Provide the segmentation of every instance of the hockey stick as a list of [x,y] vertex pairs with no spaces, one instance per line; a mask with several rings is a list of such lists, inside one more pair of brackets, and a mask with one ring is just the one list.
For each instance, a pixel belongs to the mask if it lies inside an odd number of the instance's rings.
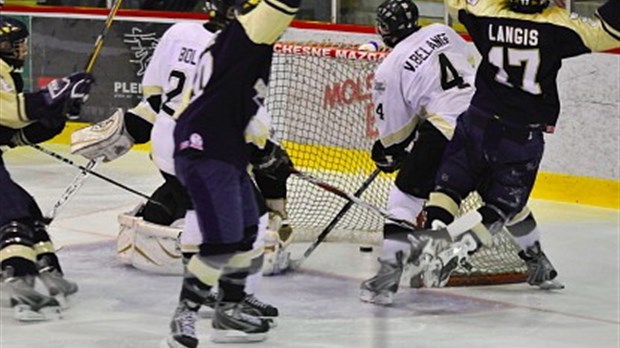
[[45,154],[63,162],[79,169],[85,172],[101,179],[111,184],[143,198],[154,204],[158,205],[168,214],[172,215],[168,208],[160,202],[155,200],[148,196],[140,192],[118,182],[113,180],[90,169],[84,166],[78,164],[73,161],[54,152],[44,148],[37,144],[33,144],[32,147]]
[[[58,213],[59,210],[74,196],[84,183],[90,173],[87,171],[81,171],[74,179],[54,205],[52,209],[44,219],[48,225],[52,222]],[[122,3],[122,0],[117,0],[109,12],[105,22],[104,27],[96,40],[93,48],[86,64],[85,71],[91,73],[103,45],[104,39],[107,34]],[[100,163],[100,159],[92,159],[86,164],[85,168],[92,170]]]
[[[71,200],[84,183],[87,176],[89,172],[81,171],[74,179],[71,184],[67,187],[61,197],[59,198],[50,211],[43,219],[46,224],[48,225],[54,220],[57,215],[59,210]],[[90,160],[85,166],[85,168],[92,171],[100,162],[97,160]]]
[[[350,209],[354,205],[354,201],[350,200],[338,213],[330,222],[327,226],[318,236],[315,240],[306,250],[300,258],[295,260],[290,260],[287,269],[292,270],[298,269],[302,264],[324,240],[342,218]],[[354,194],[355,197],[360,197],[362,193],[366,190],[380,173],[381,171],[377,168],[371,174],[362,184]],[[301,174],[297,170],[297,175]]]
[[325,182],[309,174],[301,172],[296,169],[291,169],[291,173],[323,189],[349,201],[350,202],[361,206],[378,214],[396,224],[411,230],[418,228],[415,224],[407,220],[397,218],[384,209],[376,206],[355,196]]

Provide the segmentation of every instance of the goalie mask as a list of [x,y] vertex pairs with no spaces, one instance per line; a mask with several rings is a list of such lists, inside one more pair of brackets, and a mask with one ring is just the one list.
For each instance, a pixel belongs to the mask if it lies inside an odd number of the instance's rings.
[[386,46],[393,48],[399,42],[420,28],[418,24],[419,12],[417,6],[410,0],[387,0],[377,7],[377,33],[380,34]]
[[26,24],[17,19],[4,16],[0,16],[0,56],[4,61],[15,69],[19,69],[23,67],[24,61],[28,53],[27,44],[27,40],[29,33]]
[[543,11],[549,6],[549,0],[509,0],[509,7],[512,11],[520,13],[524,13],[528,14],[539,13]]

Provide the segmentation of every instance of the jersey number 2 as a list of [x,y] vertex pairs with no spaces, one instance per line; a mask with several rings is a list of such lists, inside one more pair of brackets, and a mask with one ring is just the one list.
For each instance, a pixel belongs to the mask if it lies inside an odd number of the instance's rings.
[[171,80],[175,79],[176,83],[175,87],[167,93],[166,92],[165,98],[166,98],[162,106],[162,110],[171,116],[174,116],[175,110],[171,108],[168,104],[176,97],[182,93],[186,81],[186,77],[184,73],[178,70],[174,70],[170,72],[169,81],[172,86],[174,82]]
[[447,90],[456,87],[460,89],[470,87],[459,74],[445,54],[439,52],[439,59],[441,74],[441,86],[443,90]]

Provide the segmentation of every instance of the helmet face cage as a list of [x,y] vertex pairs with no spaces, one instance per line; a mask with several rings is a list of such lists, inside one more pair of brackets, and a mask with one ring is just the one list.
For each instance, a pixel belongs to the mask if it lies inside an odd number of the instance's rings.
[[17,19],[2,16],[0,19],[0,57],[8,64],[17,69],[21,68],[24,64],[24,60],[27,54],[27,40],[29,33],[25,24]]
[[543,11],[550,5],[549,0],[509,0],[509,6],[512,11],[522,13],[539,13]]
[[377,33],[380,34],[385,44],[389,47],[393,47],[399,42],[420,28],[418,24],[419,13],[416,5],[410,0],[387,0],[377,7]]

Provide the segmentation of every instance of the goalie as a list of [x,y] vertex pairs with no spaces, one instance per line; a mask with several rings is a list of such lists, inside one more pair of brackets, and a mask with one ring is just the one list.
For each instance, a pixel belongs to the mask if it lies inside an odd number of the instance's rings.
[[[194,76],[198,57],[213,41],[217,33],[227,25],[231,17],[231,0],[212,0],[205,3],[212,19],[204,24],[192,23],[177,23],[165,32],[156,48],[143,78],[143,100],[135,107],[125,112],[119,109],[108,119],[77,131],[72,136],[72,152],[90,159],[103,158],[103,162],[109,162],[128,152],[134,144],[142,144],[151,140],[151,157],[166,181],[150,196],[153,200],[162,203],[164,207],[148,202],[134,211],[119,216],[120,228],[117,253],[121,261],[141,269],[154,272],[182,274],[184,268],[178,250],[179,246],[184,259],[189,259],[197,250],[202,241],[192,203],[185,189],[175,175],[173,131],[176,123],[174,117]],[[277,316],[277,308],[259,301],[253,296],[260,281],[262,266],[266,274],[277,272],[279,263],[285,256],[284,248],[290,243],[292,230],[287,222],[286,201],[286,179],[292,163],[285,150],[276,141],[268,140],[262,149],[248,144],[253,160],[253,173],[260,190],[267,199],[263,200],[260,194],[256,195],[262,216],[269,209],[269,231],[266,231],[267,219],[261,219],[260,237],[255,244],[255,249],[262,251],[256,261],[246,289],[248,293],[247,302],[267,317]],[[254,122],[251,127],[265,128],[271,119],[264,107],[256,118],[263,122]],[[264,260],[262,254],[264,240],[268,241]],[[214,295],[208,298],[211,305],[216,300]]]

